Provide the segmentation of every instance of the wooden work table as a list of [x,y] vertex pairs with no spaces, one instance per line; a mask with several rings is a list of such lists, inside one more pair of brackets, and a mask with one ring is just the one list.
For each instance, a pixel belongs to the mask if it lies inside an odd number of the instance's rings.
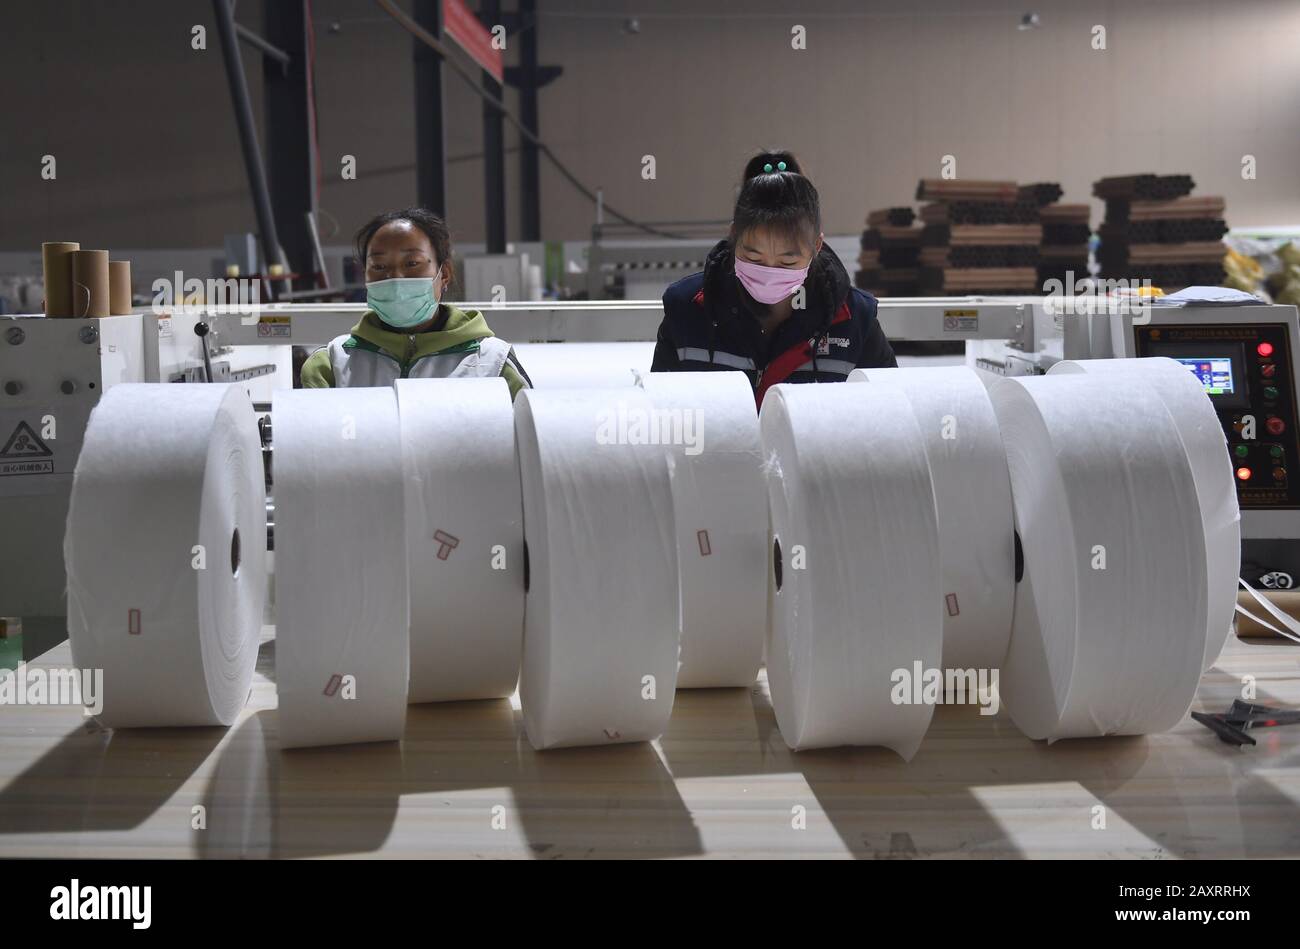
[[[279,752],[272,640],[264,641],[249,705],[233,728],[105,731],[71,707],[0,706],[0,857],[513,857],[553,859],[596,857],[1300,857],[1300,726],[1256,730],[1257,747],[1232,748],[1189,718],[1169,733],[1148,737],[1073,740],[1051,746],[1022,737],[1005,713],[982,717],[975,707],[940,707],[918,755],[908,764],[889,751],[872,748],[790,753],[777,731],[763,679],[752,688],[680,692],[668,732],[659,742],[535,753],[524,738],[516,699],[410,707],[403,742]],[[1241,676],[1255,676],[1258,703],[1300,707],[1300,648],[1276,641],[1250,645],[1234,640],[1203,680],[1193,709],[1222,712],[1239,693]],[[68,666],[71,654],[64,642],[32,666]],[[1094,829],[1099,805],[1104,807],[1105,829]],[[807,827],[796,830],[801,806]]]

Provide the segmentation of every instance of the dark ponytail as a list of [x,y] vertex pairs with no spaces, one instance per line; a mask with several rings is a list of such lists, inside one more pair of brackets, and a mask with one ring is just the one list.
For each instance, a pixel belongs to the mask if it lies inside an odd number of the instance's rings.
[[787,150],[763,150],[751,158],[747,163],[742,174],[742,185],[758,175],[785,172],[790,172],[803,175],[803,170],[795,156]]

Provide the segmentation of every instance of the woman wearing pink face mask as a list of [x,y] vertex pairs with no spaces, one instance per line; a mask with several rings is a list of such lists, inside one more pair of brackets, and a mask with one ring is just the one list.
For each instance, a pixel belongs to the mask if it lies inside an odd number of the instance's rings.
[[852,286],[840,259],[823,242],[818,193],[788,152],[764,152],[750,160],[733,214],[731,233],[708,254],[703,272],[678,280],[664,293],[664,318],[659,330],[652,371],[742,370],[748,374],[759,403],[770,386],[783,382],[840,382],[856,367],[895,367],[895,356],[877,320],[875,298]]

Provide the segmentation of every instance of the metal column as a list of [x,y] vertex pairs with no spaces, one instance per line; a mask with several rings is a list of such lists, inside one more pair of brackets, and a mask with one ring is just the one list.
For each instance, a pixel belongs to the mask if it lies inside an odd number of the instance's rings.
[[[268,56],[263,59],[264,98],[270,192],[275,221],[292,271],[304,275],[311,275],[316,269],[312,238],[305,225],[305,215],[316,213],[318,170],[315,149],[315,125],[310,84],[309,32],[311,28],[304,0],[278,0],[263,4],[264,26],[267,41],[288,55],[290,61],[285,65]],[[315,281],[305,277],[295,283],[296,290],[315,287]]]
[[214,13],[217,27],[250,190],[258,223],[263,255],[266,262],[284,265],[284,258],[277,233],[263,164],[238,42],[232,6],[229,0],[213,0]]
[[[504,120],[499,110],[485,99],[482,108],[483,126],[485,206],[485,229],[486,249],[488,253],[503,254],[506,249],[506,229],[504,143]],[[500,22],[500,0],[483,0],[478,16],[489,31]],[[503,87],[488,73],[483,71],[482,88],[495,99],[502,99]]]
[[[519,0],[519,8],[513,19],[513,26],[518,38],[519,66],[506,67],[506,82],[519,91],[519,117],[525,128],[537,136],[539,125],[538,91],[562,74],[562,66],[538,66],[538,23],[535,0]],[[519,200],[520,206],[520,239],[526,241],[541,241],[540,188],[540,152],[537,145],[521,136]]]
[[[413,40],[415,72],[416,156],[417,196],[421,205],[444,217],[446,213],[446,145],[445,141],[442,58],[418,38]],[[442,38],[440,0],[415,0],[413,16],[420,26],[438,38]]]

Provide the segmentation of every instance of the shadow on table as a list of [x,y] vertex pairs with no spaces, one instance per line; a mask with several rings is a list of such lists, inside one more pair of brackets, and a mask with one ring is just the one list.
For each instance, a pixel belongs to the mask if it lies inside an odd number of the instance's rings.
[[0,791],[0,835],[11,834],[127,830],[140,826],[171,799],[216,748],[226,732],[221,728],[149,728],[112,731],[87,719]]
[[490,855],[518,855],[514,835],[503,834],[500,852],[491,848],[487,831],[498,825],[507,830],[517,818],[531,853],[539,857],[627,857],[700,853],[699,836],[670,776],[650,743],[536,752],[526,743],[509,700],[410,705],[402,742],[278,751],[273,711],[250,716],[224,746],[204,799],[208,824],[199,851],[205,857],[283,857],[373,853],[389,842],[402,796],[459,792],[444,816],[433,801],[418,817],[417,833],[431,839],[408,841],[413,854],[435,849]]

